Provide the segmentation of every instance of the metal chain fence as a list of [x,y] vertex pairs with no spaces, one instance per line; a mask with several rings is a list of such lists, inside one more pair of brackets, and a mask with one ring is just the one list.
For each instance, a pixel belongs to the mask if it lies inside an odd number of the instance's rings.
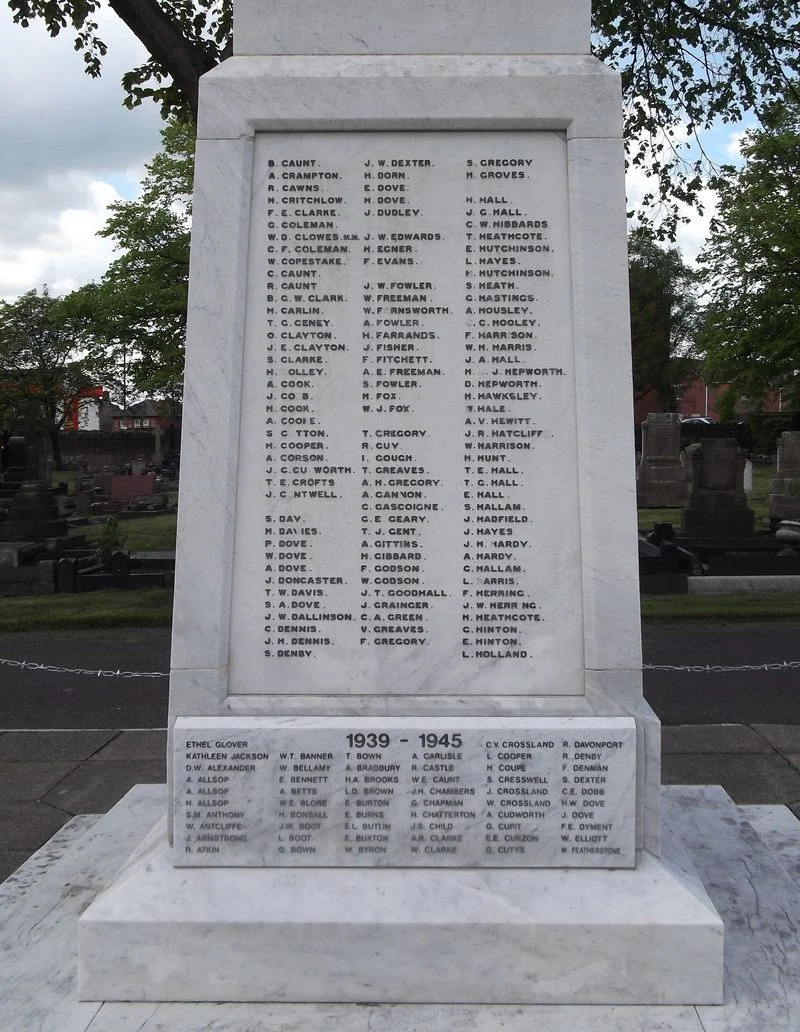
[[698,673],[738,672],[753,671],[774,671],[800,668],[800,661],[782,661],[757,664],[735,665],[669,665],[643,664],[643,670],[672,671],[682,671]]
[[[153,671],[92,670],[81,668],[70,668],[24,660],[16,660],[0,658],[0,665],[20,669],[57,673],[109,678],[117,677],[124,678],[169,678],[169,672]],[[792,669],[800,669],[800,660],[792,661],[785,660],[758,664],[736,665],[725,665],[699,664],[689,665],[643,664],[643,671],[662,671],[704,673],[753,672],[778,671]]]
[[15,668],[55,673],[84,675],[97,677],[146,678],[165,678],[169,676],[168,672],[155,671],[151,672],[112,670],[92,670],[81,668],[69,668],[23,660],[15,660],[0,658],[0,665]]

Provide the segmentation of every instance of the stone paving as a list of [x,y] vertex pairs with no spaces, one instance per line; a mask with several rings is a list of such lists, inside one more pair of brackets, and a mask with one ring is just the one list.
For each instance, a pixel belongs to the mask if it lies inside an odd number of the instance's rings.
[[[157,730],[33,730],[0,732],[0,879],[6,878],[74,815],[106,812],[135,784],[165,782],[166,731]],[[800,726],[781,724],[714,724],[662,727],[662,780],[664,784],[721,785],[736,804],[785,804],[800,818]]]
[[78,814],[107,812],[133,785],[145,783],[156,784],[165,782],[166,730],[80,730],[46,731],[26,730],[0,732],[0,879],[4,879],[47,841],[62,825]]

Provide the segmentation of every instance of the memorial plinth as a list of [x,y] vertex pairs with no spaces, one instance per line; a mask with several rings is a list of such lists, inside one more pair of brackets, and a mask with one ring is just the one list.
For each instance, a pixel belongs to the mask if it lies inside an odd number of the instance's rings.
[[617,76],[588,56],[589,4],[504,3],[490,12],[471,4],[243,3],[235,10],[235,55],[201,83],[170,704],[171,744],[170,842],[158,832],[80,921],[80,984],[85,999],[551,1002],[714,1002],[721,998],[722,926],[698,881],[659,860],[659,726],[642,697],[634,488],[630,447],[630,377],[620,90]]

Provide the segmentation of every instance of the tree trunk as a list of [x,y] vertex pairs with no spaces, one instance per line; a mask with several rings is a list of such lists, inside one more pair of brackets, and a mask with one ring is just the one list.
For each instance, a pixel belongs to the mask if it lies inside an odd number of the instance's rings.
[[48,435],[50,439],[51,448],[54,466],[58,468],[62,466],[62,454],[60,444],[60,432],[58,427],[51,426],[48,431]]
[[197,117],[199,76],[216,66],[216,60],[188,41],[155,0],[109,0],[109,5],[144,45],[150,54],[171,76],[186,100],[196,121]]

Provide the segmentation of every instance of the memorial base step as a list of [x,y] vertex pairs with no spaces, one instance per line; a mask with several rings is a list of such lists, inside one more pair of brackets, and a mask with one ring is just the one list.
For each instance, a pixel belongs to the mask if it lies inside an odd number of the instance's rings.
[[233,1002],[568,1004],[714,1004],[722,1000],[723,927],[700,882],[685,867],[643,853],[635,870],[251,869],[175,869],[163,827],[152,833],[110,886],[86,911],[79,921],[79,993],[81,1000]]

